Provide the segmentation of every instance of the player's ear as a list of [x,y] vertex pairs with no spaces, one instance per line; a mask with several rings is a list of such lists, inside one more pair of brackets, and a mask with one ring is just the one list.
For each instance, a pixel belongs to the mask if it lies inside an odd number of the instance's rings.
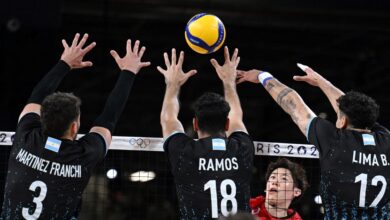
[[230,124],[230,120],[228,117],[226,120],[225,127],[225,131],[228,131],[229,129]]
[[299,197],[302,193],[301,189],[300,189],[296,187],[294,187],[294,197]]
[[198,121],[195,116],[193,119],[193,128],[196,133],[199,129],[198,125]]
[[78,122],[78,120],[77,122],[76,120],[72,122],[69,129],[70,129],[70,134],[72,138],[76,137],[76,136],[78,132],[79,127]]
[[340,115],[342,116],[339,116],[336,123],[336,127],[340,129],[344,129],[347,128],[348,124],[348,120],[346,116],[344,115]]

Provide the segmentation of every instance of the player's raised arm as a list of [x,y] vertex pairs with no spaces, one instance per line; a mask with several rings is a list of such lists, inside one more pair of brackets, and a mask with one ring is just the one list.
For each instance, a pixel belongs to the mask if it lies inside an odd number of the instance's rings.
[[169,60],[168,54],[164,52],[164,57],[166,68],[166,70],[159,66],[157,68],[160,73],[164,75],[166,85],[166,89],[162,108],[160,118],[160,122],[162,127],[163,137],[166,138],[174,132],[185,132],[181,123],[178,119],[178,115],[180,107],[178,98],[180,89],[183,84],[193,75],[198,71],[194,70],[191,70],[187,72],[183,72],[182,67],[184,59],[184,52],[181,50],[178,61],[176,55],[176,50],[172,48],[171,60]]
[[133,84],[135,77],[142,68],[150,65],[150,62],[142,62],[141,59],[146,49],[145,47],[140,48],[140,43],[137,39],[132,49],[131,41],[129,38],[126,45],[126,55],[121,58],[115,50],[111,50],[110,52],[112,56],[115,60],[118,66],[121,70],[119,77],[116,83],[107,100],[104,108],[102,112],[94,122],[94,127],[91,128],[90,132],[96,132],[102,135],[105,139],[108,148],[109,144],[110,146],[113,131],[122,112],[128,99],[129,94]]
[[309,107],[305,103],[297,92],[280,82],[268,72],[264,72],[259,70],[253,69],[254,70],[244,71],[238,70],[238,83],[246,81],[254,83],[261,83],[276,102],[281,106],[284,111],[290,115],[293,120],[295,124],[297,124],[303,134],[307,137],[307,129],[308,124],[312,118],[316,116]]
[[322,90],[327,97],[336,113],[339,111],[337,100],[340,97],[345,94],[341,90],[334,86],[334,85],[308,66],[301,64],[298,63],[297,66],[307,74],[303,76],[293,76],[294,80],[299,81],[303,81],[313,86],[318,87]]
[[44,77],[35,87],[29,99],[27,104],[22,111],[19,117],[19,121],[25,114],[33,112],[40,115],[41,104],[44,98],[48,95],[54,92],[58,87],[60,83],[67,73],[72,69],[88,67],[92,66],[92,62],[88,61],[83,61],[84,56],[91,50],[95,47],[96,43],[94,42],[85,47],[84,46],[88,38],[88,34],[84,34],[81,40],[79,39],[81,34],[77,33],[74,38],[70,47],[64,39],[62,42],[64,49],[60,60]]
[[247,132],[246,128],[243,122],[243,112],[241,107],[239,98],[237,93],[236,88],[237,67],[240,61],[240,57],[238,57],[238,49],[235,49],[231,58],[230,56],[228,48],[229,47],[225,47],[224,50],[225,61],[223,65],[219,65],[215,59],[211,59],[211,62],[215,69],[219,77],[223,83],[225,99],[228,102],[231,109],[228,116],[230,122],[229,127],[227,133],[228,137],[232,132],[239,131]]

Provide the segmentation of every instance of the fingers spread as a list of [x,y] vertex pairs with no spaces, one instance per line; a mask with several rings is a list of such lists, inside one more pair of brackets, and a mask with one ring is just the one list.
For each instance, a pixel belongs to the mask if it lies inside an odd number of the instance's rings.
[[90,61],[85,61],[81,63],[81,66],[84,67],[88,67],[93,66],[93,63]]
[[157,66],[157,70],[164,75],[164,74],[166,70],[165,70],[159,66]]
[[239,65],[240,61],[240,57],[238,57],[235,62],[236,67]]
[[187,77],[188,78],[196,74],[197,72],[197,70],[191,70],[186,73],[185,74]]
[[120,58],[118,54],[115,50],[111,50],[110,53],[115,60],[118,61]]
[[80,35],[81,34],[77,33],[76,34],[72,42],[71,48],[72,47],[76,47],[79,40]]
[[128,54],[132,52],[131,41],[131,39],[128,39],[126,45],[126,54]]
[[178,65],[180,67],[181,67],[184,61],[184,53],[185,52],[181,51],[179,56]]
[[164,58],[165,64],[167,68],[170,66],[170,62],[168,56],[168,55],[165,51],[164,56]]
[[82,48],[86,42],[88,38],[88,34],[86,33],[85,33],[82,38],[78,45],[77,46],[77,47]]
[[293,76],[293,79],[296,81],[305,81],[305,76]]
[[225,62],[230,61],[230,56],[229,51],[227,46],[224,47],[224,52]]
[[147,48],[143,46],[140,50],[138,54],[138,57],[141,59],[146,49]]
[[140,41],[138,40],[136,40],[133,50],[133,53],[138,54],[139,50]]
[[172,64],[174,64],[175,66],[176,62],[176,52],[175,48],[172,49],[171,60]]
[[96,45],[96,42],[92,42],[92,43],[88,45],[85,49],[84,48],[82,53],[85,54],[92,50]]
[[220,68],[220,66],[216,60],[215,59],[211,59],[210,61],[211,63],[214,67],[215,68],[217,69],[219,66]]
[[62,41],[61,41],[64,48],[65,49],[69,48],[68,44],[67,43],[63,38]]
[[236,62],[238,54],[238,50],[237,47],[234,51],[234,52],[232,56],[232,62]]
[[143,62],[139,65],[142,67],[146,67],[151,65],[151,62]]

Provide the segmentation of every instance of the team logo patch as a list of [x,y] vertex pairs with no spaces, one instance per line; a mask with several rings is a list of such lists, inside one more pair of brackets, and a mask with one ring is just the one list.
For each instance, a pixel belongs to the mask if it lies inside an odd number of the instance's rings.
[[362,134],[363,142],[364,146],[371,145],[375,146],[376,145],[375,142],[374,136],[370,134]]
[[54,152],[58,153],[58,152],[60,148],[60,146],[62,142],[59,140],[54,138],[48,137],[48,138],[45,145],[45,149],[47,149]]
[[226,144],[224,139],[216,138],[214,139],[212,139],[212,146],[213,150],[218,150],[225,151],[226,149]]

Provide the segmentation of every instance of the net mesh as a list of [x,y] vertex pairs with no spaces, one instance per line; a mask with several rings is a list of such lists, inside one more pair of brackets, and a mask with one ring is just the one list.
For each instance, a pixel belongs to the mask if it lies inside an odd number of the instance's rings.
[[[97,166],[83,195],[82,208],[79,219],[168,219],[178,219],[178,207],[173,177],[170,172],[167,159],[162,147],[163,139],[159,138],[135,137],[113,137],[113,141],[104,161]],[[292,161],[301,165],[305,168],[310,187],[299,200],[292,203],[292,207],[300,214],[303,219],[323,219],[321,212],[321,206],[315,202],[315,198],[319,193],[319,167],[318,152],[313,145],[261,142],[255,142],[255,153],[251,191],[252,197],[263,195],[266,187],[265,174],[269,163],[276,160],[280,157],[288,157]],[[3,191],[7,169],[8,157],[12,143],[13,132],[0,132],[0,152],[2,156],[0,171],[0,186]]]

